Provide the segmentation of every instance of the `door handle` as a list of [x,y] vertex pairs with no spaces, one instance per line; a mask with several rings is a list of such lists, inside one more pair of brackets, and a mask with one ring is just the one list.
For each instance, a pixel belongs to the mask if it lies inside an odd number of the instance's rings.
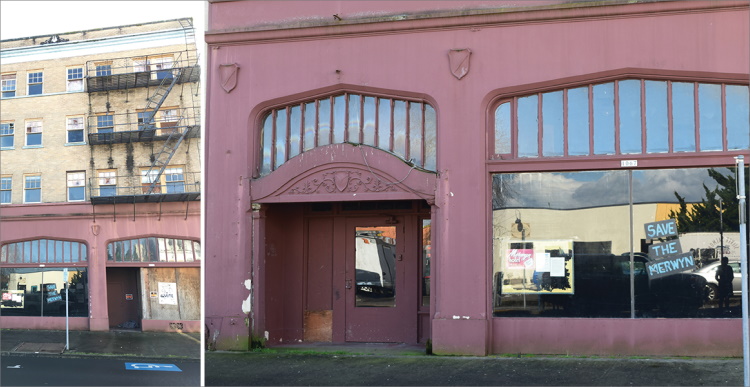
[[352,281],[351,279],[347,279],[345,282],[345,288],[347,289],[351,289],[352,287]]

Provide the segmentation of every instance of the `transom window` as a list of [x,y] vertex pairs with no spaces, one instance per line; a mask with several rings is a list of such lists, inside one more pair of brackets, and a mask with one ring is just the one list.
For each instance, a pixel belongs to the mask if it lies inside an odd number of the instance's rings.
[[273,110],[264,115],[261,141],[262,156],[260,175],[266,175],[297,155],[314,148],[331,144],[344,143],[362,144],[372,146],[394,154],[418,167],[430,170],[436,170],[436,114],[434,108],[423,101],[403,100],[376,96],[345,93],[303,102]]
[[79,242],[63,240],[45,239],[35,239],[26,241],[4,244],[0,250],[0,263],[16,264],[37,263],[74,263],[87,261],[87,248],[86,244]]
[[626,79],[610,82],[515,97],[501,102],[494,111],[494,142],[490,157],[497,159],[605,155],[646,154],[742,150],[750,148],[749,95],[748,86],[740,85],[636,79]]
[[119,262],[195,262],[201,260],[201,250],[199,241],[158,237],[148,237],[146,238],[132,239],[112,242],[107,244],[107,253],[108,261]]

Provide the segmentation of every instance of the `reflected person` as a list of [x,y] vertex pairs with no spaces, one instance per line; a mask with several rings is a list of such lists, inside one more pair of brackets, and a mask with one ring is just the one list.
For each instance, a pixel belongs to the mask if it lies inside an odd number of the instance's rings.
[[729,298],[733,291],[732,282],[734,278],[734,274],[732,269],[728,264],[728,257],[722,257],[720,266],[717,269],[715,277],[718,283],[718,300],[722,311],[729,306]]

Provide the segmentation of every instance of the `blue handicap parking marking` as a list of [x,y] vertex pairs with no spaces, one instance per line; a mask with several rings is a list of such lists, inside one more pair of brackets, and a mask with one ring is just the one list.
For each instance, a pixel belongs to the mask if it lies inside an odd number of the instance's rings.
[[182,372],[182,370],[173,364],[144,363],[125,363],[126,370],[137,370],[160,371],[167,371]]

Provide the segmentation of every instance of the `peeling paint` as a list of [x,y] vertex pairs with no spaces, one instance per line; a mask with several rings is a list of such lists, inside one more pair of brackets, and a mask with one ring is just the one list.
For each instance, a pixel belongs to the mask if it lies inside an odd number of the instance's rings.
[[470,319],[470,316],[463,316],[462,318],[467,320]]
[[456,320],[460,319],[460,316],[455,315],[454,314],[453,319]]
[[[248,314],[252,311],[252,306],[251,302],[252,298],[252,294],[249,294],[247,298],[248,299],[243,300],[242,307],[242,309],[243,313]],[[246,280],[245,279],[244,285],[248,291],[252,289],[252,282],[250,279]]]

